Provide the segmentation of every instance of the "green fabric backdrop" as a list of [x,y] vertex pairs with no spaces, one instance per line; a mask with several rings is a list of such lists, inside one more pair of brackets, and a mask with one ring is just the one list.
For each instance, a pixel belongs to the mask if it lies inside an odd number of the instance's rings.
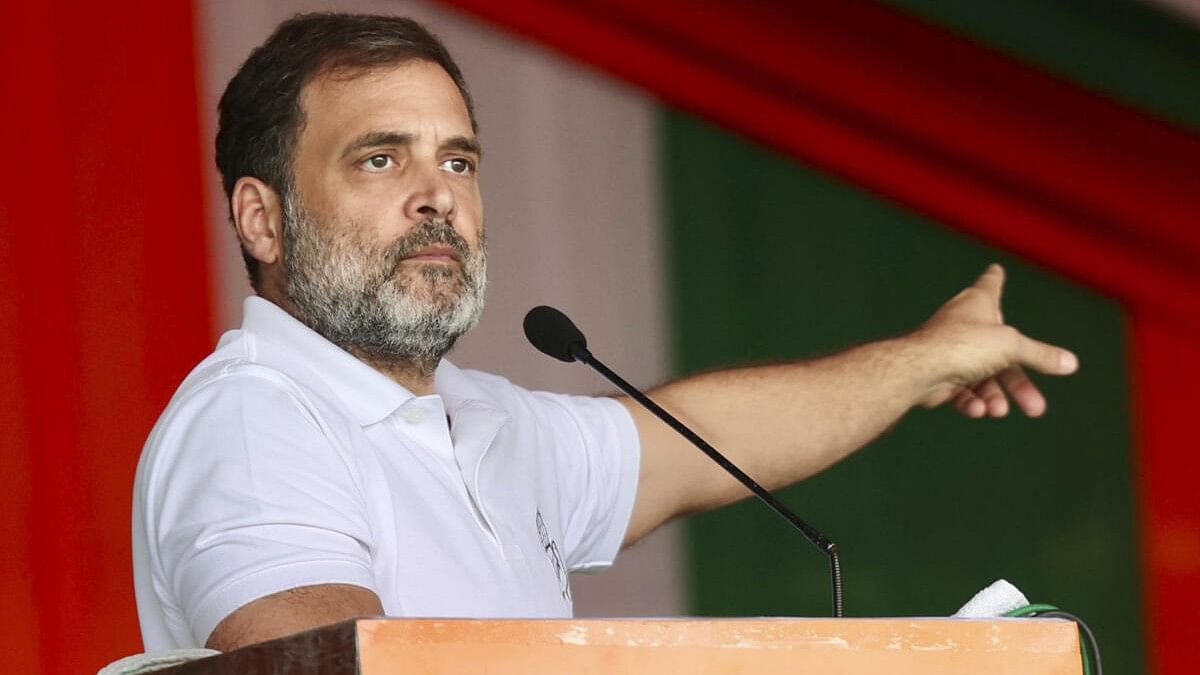
[[[810,357],[911,329],[996,259],[1009,269],[1006,316],[1033,336],[1070,346],[1081,356],[1082,372],[1067,380],[1040,380],[1052,403],[1046,418],[970,421],[948,410],[915,412],[870,448],[824,474],[782,494],[785,501],[836,542],[843,552],[848,615],[947,615],[993,579],[1007,577],[1035,601],[1055,603],[1086,618],[1100,638],[1110,672],[1139,672],[1143,662],[1124,319],[1116,304],[850,186],[676,112],[661,113],[662,170],[677,374],[730,364]],[[830,598],[825,557],[758,504],[747,503],[693,520],[688,526],[691,612],[703,615],[828,615]]]

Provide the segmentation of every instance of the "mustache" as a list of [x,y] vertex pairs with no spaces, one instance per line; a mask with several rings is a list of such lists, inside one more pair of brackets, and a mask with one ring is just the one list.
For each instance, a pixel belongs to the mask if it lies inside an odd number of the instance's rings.
[[410,232],[396,240],[388,249],[387,254],[389,261],[398,265],[403,259],[425,248],[435,245],[440,245],[450,247],[465,261],[474,254],[465,239],[454,230],[453,226],[444,220],[431,218],[424,221]]

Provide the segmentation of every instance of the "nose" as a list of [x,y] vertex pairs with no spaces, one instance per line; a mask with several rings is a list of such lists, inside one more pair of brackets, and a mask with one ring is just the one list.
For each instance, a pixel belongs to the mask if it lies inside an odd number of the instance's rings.
[[405,203],[405,215],[414,222],[426,220],[430,218],[447,219],[453,214],[456,202],[453,192],[443,172],[437,166],[422,170],[415,178],[416,182]]

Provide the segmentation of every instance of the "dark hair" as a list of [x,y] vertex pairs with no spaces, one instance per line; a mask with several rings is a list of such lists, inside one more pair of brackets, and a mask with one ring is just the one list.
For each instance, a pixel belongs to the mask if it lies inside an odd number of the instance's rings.
[[[239,177],[251,176],[262,180],[286,199],[292,180],[292,163],[296,143],[305,122],[300,96],[304,86],[318,76],[334,72],[351,74],[423,59],[441,66],[454,81],[466,104],[473,130],[477,128],[472,101],[460,71],[441,42],[419,23],[403,17],[330,13],[299,14],[279,25],[266,42],[253,51],[226,88],[219,102],[219,125],[215,143],[216,161],[228,200]],[[242,250],[251,283],[257,290],[259,283],[258,261]]]

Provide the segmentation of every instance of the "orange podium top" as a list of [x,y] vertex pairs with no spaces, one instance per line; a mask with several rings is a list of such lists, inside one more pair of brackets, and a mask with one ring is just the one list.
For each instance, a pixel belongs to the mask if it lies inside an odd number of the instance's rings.
[[495,675],[626,675],[819,673],[823,675],[878,674],[969,675],[1080,675],[1082,668],[1078,631],[1074,623],[1057,619],[931,619],[909,618],[839,619],[762,618],[758,619],[483,620],[440,619],[363,619],[321,628],[163,670],[163,675],[229,674],[378,675],[459,675],[465,673]]
[[1078,631],[1074,623],[1053,619],[778,619],[632,620],[365,620],[357,622],[361,675],[484,673],[499,675],[570,673],[576,675],[707,673],[811,673],[972,674],[1078,675],[1082,671]]

